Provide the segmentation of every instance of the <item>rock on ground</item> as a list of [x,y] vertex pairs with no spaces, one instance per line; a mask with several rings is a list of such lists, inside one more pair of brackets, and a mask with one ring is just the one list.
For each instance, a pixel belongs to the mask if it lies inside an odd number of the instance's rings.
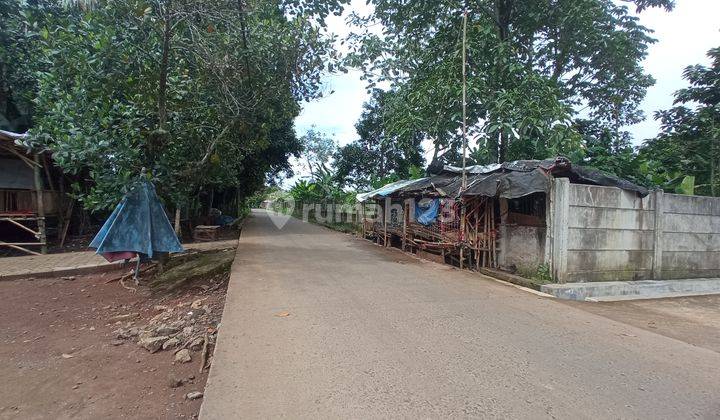
[[170,337],[164,336],[152,337],[144,336],[138,341],[138,345],[144,348],[150,352],[154,353],[161,349],[163,345]]
[[193,400],[198,399],[203,397],[203,393],[201,392],[195,391],[193,392],[188,392],[190,393],[186,394],[186,398],[189,400]]
[[170,338],[170,339],[163,343],[162,348],[164,350],[177,347],[179,343],[179,340],[176,338]]
[[192,360],[189,349],[180,349],[175,355],[175,361],[178,362],[183,363],[187,363],[191,361]]

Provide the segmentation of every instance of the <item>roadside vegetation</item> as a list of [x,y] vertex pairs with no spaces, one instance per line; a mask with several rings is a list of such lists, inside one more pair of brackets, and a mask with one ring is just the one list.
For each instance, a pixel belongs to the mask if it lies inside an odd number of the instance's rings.
[[51,151],[54,161],[72,182],[73,195],[89,211],[110,210],[141,175],[152,179],[167,207],[196,211],[201,195],[223,196],[229,207],[242,208],[247,198],[263,187],[267,180],[290,168],[288,158],[301,152],[302,146],[292,127],[302,101],[311,100],[321,95],[320,75],[337,69],[339,63],[332,36],[323,31],[326,16],[341,11],[342,1],[307,0],[274,2],[256,1],[137,0],[127,1],[38,1],[0,0],[0,63],[2,67],[0,74],[0,129],[31,133],[27,146]]
[[[718,196],[720,187],[720,47],[707,52],[708,65],[689,64],[683,74],[688,86],[674,94],[675,107],[645,116],[639,107],[648,88],[656,82],[641,65],[654,38],[651,29],[641,25],[636,15],[652,7],[672,11],[674,4],[668,0],[637,0],[621,4],[607,0],[587,0],[562,4],[485,0],[465,5],[449,2],[401,3],[389,0],[373,0],[374,12],[366,16],[352,15],[351,22],[361,28],[348,38],[351,49],[345,63],[362,68],[371,94],[356,125],[357,140],[338,146],[329,135],[310,129],[303,138],[307,178],[297,182],[291,191],[304,198],[344,201],[347,192],[367,190],[395,180],[423,176],[423,168],[434,161],[462,165],[462,109],[461,34],[463,11],[467,9],[467,64],[469,165],[520,159],[542,159],[564,154],[577,164],[593,167],[648,187],[659,187],[674,193]],[[652,117],[661,122],[661,131],[651,139],[633,139],[628,126]],[[425,161],[422,143],[431,144],[431,161]],[[372,29],[379,26],[385,29],[381,35]]]

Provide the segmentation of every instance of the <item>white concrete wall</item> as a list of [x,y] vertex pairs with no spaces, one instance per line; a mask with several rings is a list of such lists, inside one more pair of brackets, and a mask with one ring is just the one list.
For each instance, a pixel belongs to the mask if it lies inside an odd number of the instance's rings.
[[660,269],[662,278],[720,277],[720,198],[665,194],[663,201],[663,229],[660,242],[662,248]]
[[655,200],[653,194],[642,199],[633,193],[616,188],[571,184],[569,198],[567,253],[567,281],[635,280],[652,278],[652,266],[654,247]]
[[567,179],[556,179],[551,196],[551,208],[549,245],[552,249],[547,255],[557,282],[570,282],[707,277],[720,276],[720,198],[676,195],[654,192],[644,198],[617,188],[570,184]]
[[502,268],[509,270],[517,271],[520,275],[527,276],[534,275],[540,265],[544,260],[546,237],[546,227],[511,225],[506,225],[502,231],[500,240],[501,250],[499,257],[499,263]]

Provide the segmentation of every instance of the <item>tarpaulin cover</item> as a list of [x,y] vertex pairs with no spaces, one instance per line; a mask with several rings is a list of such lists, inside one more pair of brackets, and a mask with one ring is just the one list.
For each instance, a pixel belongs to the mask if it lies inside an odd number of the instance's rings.
[[416,182],[422,182],[427,178],[422,178],[415,180],[402,180],[390,183],[383,186],[375,190],[364,193],[357,194],[356,198],[358,202],[363,202],[370,198],[385,197],[403,188]]
[[[473,166],[471,170],[466,170],[466,189],[462,192],[462,196],[476,196],[499,197],[513,199],[540,192],[545,193],[549,192],[552,178],[568,178],[571,183],[614,187],[633,192],[642,197],[649,193],[648,189],[623,179],[589,168],[572,164],[567,158],[558,157],[554,159],[538,160],[522,160],[507,162],[500,165]],[[431,165],[429,169],[434,169],[439,172],[422,179],[413,181],[399,181],[385,186],[372,192],[358,195],[359,201],[378,196],[396,195],[402,197],[436,196],[452,198],[457,198],[461,195],[462,183],[462,168],[448,166]]]
[[538,192],[545,192],[549,191],[550,185],[550,176],[543,170],[538,168],[529,172],[514,171],[503,173],[501,172],[473,177],[473,179],[468,179],[468,187],[463,195],[470,196],[478,195],[490,197],[498,197],[512,199],[518,198]]
[[111,259],[113,254],[119,253],[132,252],[146,255],[151,258],[158,253],[170,253],[184,251],[169,221],[152,183],[144,179],[126,195],[118,205],[92,241],[90,247],[95,249],[98,254],[108,254],[106,258]]
[[440,200],[436,198],[425,202],[421,202],[416,205],[415,210],[415,220],[419,223],[425,225],[429,225],[433,224],[438,214],[440,206]]
[[422,195],[427,192],[435,192],[441,195],[444,195],[443,188],[452,183],[458,178],[457,175],[451,174],[440,174],[418,180],[419,181],[403,187],[399,191],[400,194],[405,196]]

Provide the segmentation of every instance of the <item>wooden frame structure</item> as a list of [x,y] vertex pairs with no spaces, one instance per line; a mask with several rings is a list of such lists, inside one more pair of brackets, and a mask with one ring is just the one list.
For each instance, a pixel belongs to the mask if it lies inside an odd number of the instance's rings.
[[[498,220],[496,216],[498,201],[491,197],[476,196],[459,199],[439,198],[435,194],[409,197],[396,194],[387,197],[374,199],[380,217],[370,219],[363,217],[361,222],[363,237],[385,247],[396,246],[403,250],[437,262],[451,262],[463,268],[479,269],[484,268],[498,268]],[[430,225],[423,225],[414,219],[414,204],[423,198],[440,199],[440,208],[437,221]],[[385,209],[388,203],[401,206],[402,212],[401,221],[393,209]]]
[[403,250],[418,254],[432,260],[445,262],[446,257],[453,258],[459,258],[459,252],[462,239],[461,228],[461,212],[457,200],[441,199],[438,220],[430,225],[424,225],[414,220],[414,206],[410,204],[415,202],[416,198],[410,198],[406,206],[407,210],[405,214],[404,225]]
[[[13,140],[22,139],[25,135],[0,131],[0,157],[5,159],[22,161],[33,173],[33,188],[10,188],[0,189],[0,221],[22,233],[31,234],[36,241],[8,241],[0,238],[0,247],[16,249],[34,255],[47,253],[47,216],[57,213],[57,195],[55,191],[46,191],[43,187],[43,173],[50,180],[50,169],[43,153],[33,153],[15,144]],[[39,252],[31,250],[27,247],[39,247]],[[67,232],[67,227],[63,225],[63,232]]]
[[497,249],[498,227],[496,222],[495,207],[496,202],[495,198],[480,196],[474,197],[465,197],[463,200],[463,205],[465,209],[464,220],[465,220],[464,227],[465,231],[464,238],[464,244],[471,252],[472,265],[478,270],[481,268],[497,268]]

